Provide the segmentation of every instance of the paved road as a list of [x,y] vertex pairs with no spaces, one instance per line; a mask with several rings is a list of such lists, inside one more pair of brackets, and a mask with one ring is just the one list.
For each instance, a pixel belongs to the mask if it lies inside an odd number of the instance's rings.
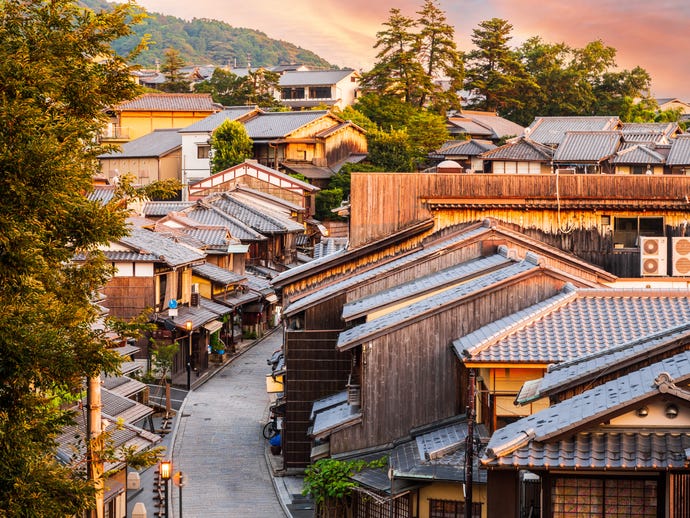
[[[267,421],[269,397],[266,392],[265,377],[271,371],[266,361],[274,350],[280,347],[282,334],[279,328],[229,364],[203,385],[189,393],[180,413],[173,451],[174,469],[183,471],[189,481],[183,490],[183,518],[239,517],[244,518],[285,517],[279,502],[264,457],[266,444],[262,434],[262,425]],[[179,517],[177,487],[171,486],[170,496],[172,516]]]

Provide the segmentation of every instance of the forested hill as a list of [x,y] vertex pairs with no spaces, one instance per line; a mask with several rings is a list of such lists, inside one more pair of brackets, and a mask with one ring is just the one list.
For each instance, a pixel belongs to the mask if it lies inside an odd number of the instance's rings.
[[[259,31],[243,28],[236,28],[224,22],[206,19],[194,19],[190,21],[156,13],[148,13],[147,17],[142,24],[133,26],[135,36],[118,40],[114,43],[115,50],[121,55],[126,55],[144,34],[149,34],[152,44],[133,62],[148,67],[153,67],[157,61],[163,63],[165,49],[172,48],[177,50],[186,65],[201,65],[205,64],[246,66],[248,57],[251,61],[252,66],[269,66],[292,63],[302,63],[317,68],[335,68],[314,53],[287,42],[273,39]],[[79,3],[97,11],[109,8],[111,3],[104,0],[79,0]]]

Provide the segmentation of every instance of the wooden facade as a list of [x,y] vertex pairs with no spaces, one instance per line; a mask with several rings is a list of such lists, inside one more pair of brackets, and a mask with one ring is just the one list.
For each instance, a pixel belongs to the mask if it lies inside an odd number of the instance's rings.
[[417,222],[433,217],[435,229],[477,221],[491,217],[535,239],[571,253],[620,277],[640,277],[640,253],[638,246],[622,242],[617,234],[617,221],[658,219],[659,234],[668,237],[685,236],[690,215],[690,177],[681,175],[527,175],[356,173],[352,175],[350,239],[353,247],[361,246]]

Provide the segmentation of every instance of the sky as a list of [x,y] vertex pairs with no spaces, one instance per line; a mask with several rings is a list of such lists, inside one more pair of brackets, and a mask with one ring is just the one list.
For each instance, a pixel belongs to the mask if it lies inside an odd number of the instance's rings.
[[[547,43],[565,43],[571,47],[581,48],[591,41],[599,40],[617,50],[616,60],[618,68],[630,70],[636,66],[644,68],[652,76],[652,96],[659,98],[671,97],[690,102],[690,32],[687,28],[690,21],[690,1],[684,0],[567,0],[440,0],[439,6],[447,14],[447,20],[455,29],[456,43],[460,51],[472,50],[471,35],[481,22],[495,17],[505,19],[513,26],[511,46],[518,46],[529,37],[538,36]],[[192,5],[188,0],[138,0],[138,4],[150,11],[186,19],[201,18],[221,20],[233,26],[256,29],[275,39],[284,40],[311,51],[337,66],[368,71],[374,64],[376,35],[388,18],[391,7],[397,7],[404,15],[415,18],[424,0],[398,0],[394,2],[374,0],[258,0],[254,3],[243,0],[195,0]]]

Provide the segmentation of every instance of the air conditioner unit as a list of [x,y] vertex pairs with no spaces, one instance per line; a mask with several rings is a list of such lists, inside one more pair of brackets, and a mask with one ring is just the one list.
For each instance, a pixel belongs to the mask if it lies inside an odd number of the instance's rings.
[[672,276],[690,276],[690,237],[672,237]]
[[640,248],[640,260],[641,258],[640,268],[641,276],[665,276],[668,274],[667,269],[667,237],[641,237],[639,238]]

